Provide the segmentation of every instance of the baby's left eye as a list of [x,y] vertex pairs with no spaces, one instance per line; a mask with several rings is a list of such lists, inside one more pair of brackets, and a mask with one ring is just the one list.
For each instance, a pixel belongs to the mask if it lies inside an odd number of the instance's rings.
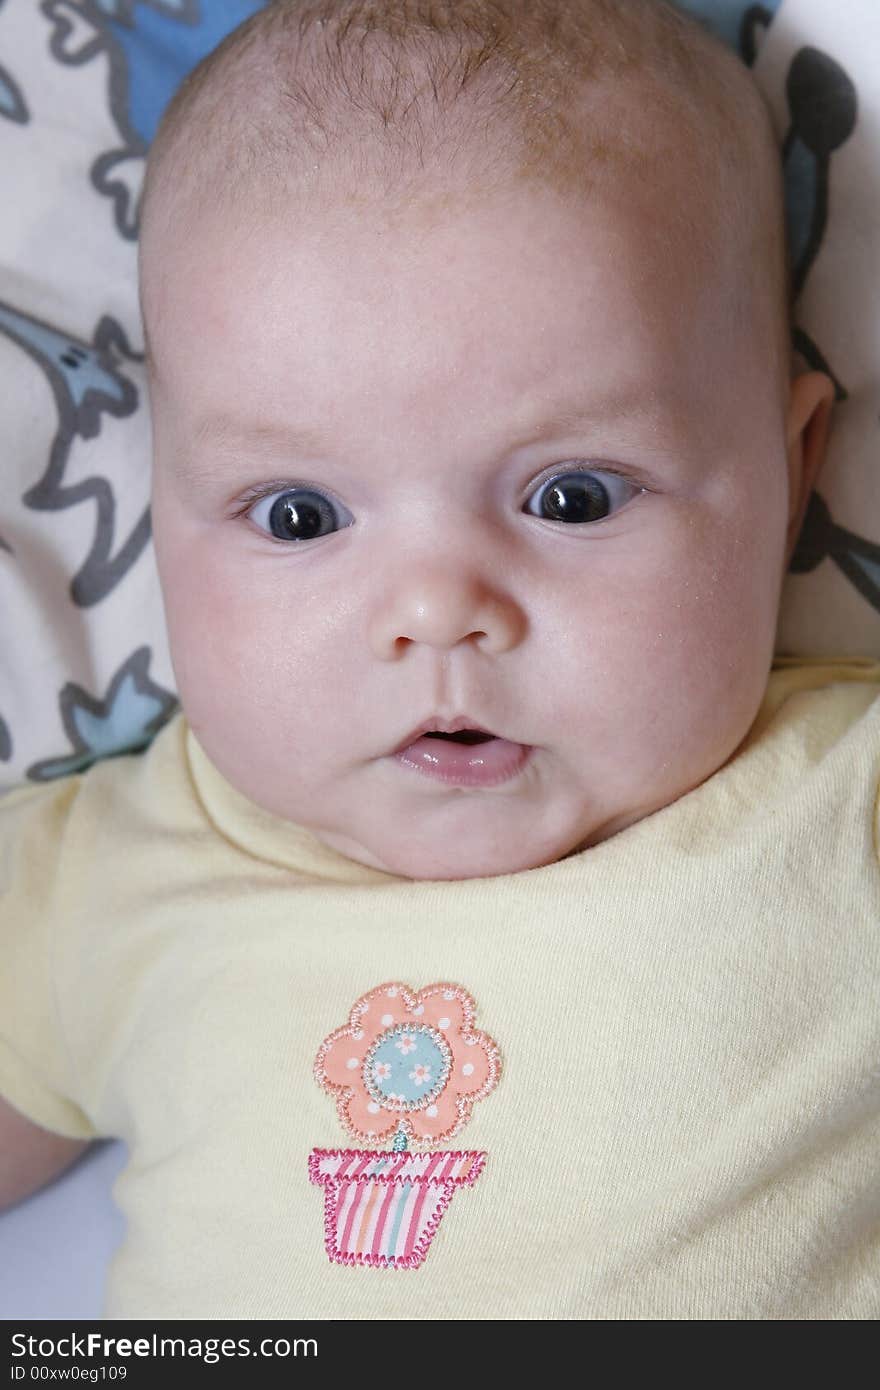
[[[547,519],[579,524],[603,520],[611,512],[614,498],[623,495],[616,510],[644,489],[610,471],[600,470],[571,469],[543,481],[530,500],[540,496],[539,511],[530,513]],[[608,486],[601,479],[607,480]]]

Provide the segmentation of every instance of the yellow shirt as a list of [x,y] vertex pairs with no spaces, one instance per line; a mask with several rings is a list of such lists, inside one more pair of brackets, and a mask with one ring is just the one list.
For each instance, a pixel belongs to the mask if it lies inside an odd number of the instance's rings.
[[[127,1238],[111,1269],[106,1316],[143,1318],[868,1319],[880,1314],[880,1236],[876,1200],[880,1145],[880,879],[877,808],[880,779],[880,664],[777,661],[759,715],[738,757],[696,789],[598,846],[529,872],[465,881],[413,881],[361,866],[324,847],[305,829],[266,815],[228,786],[177,715],[144,754],[101,762],[85,774],[0,799],[0,1091],[33,1121],[70,1136],[122,1136],[131,1158],[114,1191],[127,1220]],[[392,1149],[397,1127],[408,1133],[409,1150]]]

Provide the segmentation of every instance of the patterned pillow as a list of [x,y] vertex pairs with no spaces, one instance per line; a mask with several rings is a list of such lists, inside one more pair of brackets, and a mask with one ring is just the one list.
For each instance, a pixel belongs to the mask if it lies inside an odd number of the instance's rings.
[[[0,175],[4,215],[0,222],[0,428],[5,482],[0,510],[0,789],[83,769],[96,759],[143,748],[177,707],[151,542],[148,508],[150,444],[136,284],[138,201],[144,156],[165,104],[184,74],[263,0],[0,0]],[[868,298],[879,291],[867,253],[880,233],[880,184],[874,174],[869,122],[855,118],[877,102],[880,80],[868,59],[880,50],[880,9],[874,0],[850,0],[846,8],[811,0],[752,5],[739,0],[689,0],[685,7],[706,20],[754,69],[776,112],[789,193],[790,231],[800,296],[797,340],[807,362],[825,367],[837,381],[839,402],[827,466],[811,505],[783,593],[778,648],[788,654],[880,656],[880,501],[872,468],[878,440],[878,343]]]

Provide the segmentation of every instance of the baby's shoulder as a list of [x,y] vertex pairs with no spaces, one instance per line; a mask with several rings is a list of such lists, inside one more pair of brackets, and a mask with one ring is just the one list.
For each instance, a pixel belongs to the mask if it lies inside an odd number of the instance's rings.
[[867,659],[807,659],[779,657],[774,660],[761,708],[752,729],[749,744],[768,734],[809,726],[813,739],[827,740],[829,746],[835,744],[858,724],[861,733],[866,723],[880,725],[880,662]]
[[171,811],[188,790],[184,722],[179,712],[161,729],[146,750],[101,759],[85,770],[45,781],[32,781],[10,789],[0,797],[0,864],[7,867],[16,850],[30,855],[47,854],[52,844],[64,842],[101,829],[118,836],[130,821]]

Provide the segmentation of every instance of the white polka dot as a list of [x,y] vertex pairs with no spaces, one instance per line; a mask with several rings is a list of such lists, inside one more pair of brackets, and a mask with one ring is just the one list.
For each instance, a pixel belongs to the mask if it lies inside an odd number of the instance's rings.
[[426,1108],[426,1115],[432,1118],[436,1117],[438,1113],[438,1109],[435,1103]]
[[424,1004],[418,1004],[412,1011],[415,1015],[420,1016],[424,1013]]
[[380,1107],[377,1103],[371,1101],[368,1105],[368,1113],[375,1114],[379,1113]]
[[445,1016],[438,1019],[438,1027],[442,1029],[447,1029],[450,1025],[450,1019]]
[[454,992],[449,990],[443,991],[443,998],[446,1000],[452,1000],[455,996]]
[[355,1029],[352,1034],[352,1037],[357,1040],[363,1039],[364,1033],[362,1029]]
[[467,1046],[475,1046],[475,1040],[471,1038],[465,1038],[465,1042]]
[[469,1063],[465,1063],[462,1068],[463,1075],[468,1076],[472,1075],[474,1071],[474,1064]]
[[382,1026],[390,1026],[393,1022],[393,1014],[387,1013],[382,1016],[381,1021]]
[[354,1070],[358,1068],[359,1064],[359,1059],[355,1057],[350,1057],[347,1061],[346,1065],[349,1070]]
[[387,996],[393,998],[397,996],[398,992],[398,988],[395,986],[391,986],[386,992]]

